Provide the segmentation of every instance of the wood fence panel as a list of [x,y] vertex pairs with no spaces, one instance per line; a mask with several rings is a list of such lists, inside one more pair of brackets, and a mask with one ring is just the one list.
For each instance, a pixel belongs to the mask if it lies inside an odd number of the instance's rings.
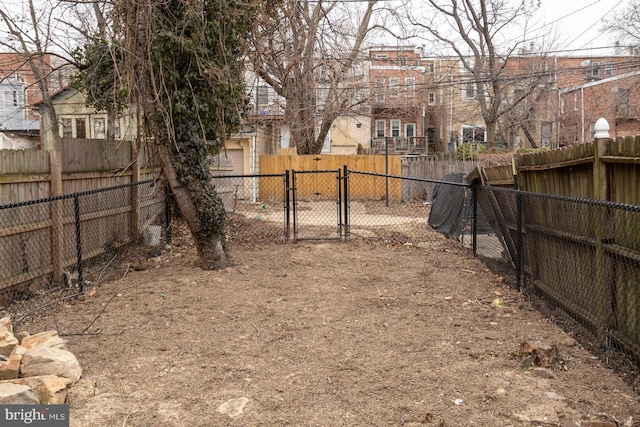
[[0,204],[14,203],[26,200],[31,200],[48,197],[49,193],[49,153],[44,151],[32,150],[0,150]]
[[123,170],[131,164],[132,159],[131,155],[132,145],[131,141],[112,140],[102,139],[91,139],[63,138],[62,142],[63,168],[66,173],[89,172],[115,172],[119,170]]

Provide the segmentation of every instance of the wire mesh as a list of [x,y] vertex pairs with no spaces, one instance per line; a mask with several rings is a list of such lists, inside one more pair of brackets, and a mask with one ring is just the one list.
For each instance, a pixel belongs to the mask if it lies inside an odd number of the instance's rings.
[[223,201],[227,214],[227,232],[234,241],[250,243],[267,241],[272,242],[283,242],[287,240],[290,233],[290,219],[291,213],[288,208],[289,203],[287,187],[287,174],[274,174],[272,175],[230,175],[216,176],[212,178],[213,185]]
[[295,240],[330,239],[340,239],[342,235],[342,193],[341,170],[327,170],[325,171],[293,171],[292,178],[293,195],[291,199],[293,212],[293,228]]
[[483,186],[478,188],[478,202],[492,227],[491,243],[481,244],[482,240],[478,234],[477,254],[486,260],[495,260],[514,269],[521,278],[522,289],[529,294],[541,296],[546,303],[566,314],[587,331],[604,347],[619,346],[640,357],[640,285],[640,207],[601,201],[518,191]]
[[109,259],[123,246],[140,240],[141,233],[146,232],[152,224],[162,224],[164,219],[165,201],[163,186],[154,185],[153,180],[144,182],[0,206],[0,311],[10,312],[17,322],[39,307],[54,304],[74,295],[81,295],[95,274],[92,268]]
[[461,206],[464,206],[467,194],[467,184],[382,175],[353,171],[348,172],[348,235],[350,239],[377,240],[387,244],[396,245],[404,244],[430,247],[448,236],[459,241],[464,236],[463,232],[468,226],[469,217],[456,212],[455,217],[443,222],[455,225],[447,232],[438,231],[430,225],[433,197],[436,187],[439,188],[441,197],[457,198]]

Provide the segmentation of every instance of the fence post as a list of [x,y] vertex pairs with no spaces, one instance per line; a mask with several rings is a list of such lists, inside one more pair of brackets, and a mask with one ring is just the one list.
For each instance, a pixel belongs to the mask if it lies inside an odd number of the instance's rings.
[[516,276],[516,290],[520,292],[522,285],[523,259],[524,259],[523,255],[522,222],[522,195],[520,190],[516,188],[515,192],[516,198],[516,260],[515,264]]
[[138,143],[135,139],[131,145],[131,155],[132,159],[131,172],[131,183],[134,184],[131,188],[131,203],[130,234],[130,240],[133,242],[137,242],[140,234],[140,211],[139,188],[137,184],[140,180],[139,151],[137,147]]
[[82,293],[83,291],[84,284],[83,273],[82,252],[81,229],[80,216],[79,195],[76,193],[73,198],[74,202],[74,213],[75,223],[76,243],[77,265],[79,292]]
[[170,190],[169,185],[165,183],[165,242],[167,245],[171,245],[172,238],[171,231],[172,214],[171,205]]
[[343,175],[343,186],[344,202],[343,213],[344,217],[343,219],[345,240],[349,240],[349,196],[348,187],[349,189],[348,182],[348,168],[346,164],[343,167],[344,174]]
[[285,215],[285,241],[289,242],[290,234],[290,230],[291,202],[290,198],[291,194],[290,183],[290,171],[291,170],[287,169],[285,175],[285,190],[284,199],[285,207],[284,205]]
[[[53,280],[56,284],[62,282],[64,271],[64,248],[63,225],[63,200],[56,200],[51,203],[51,221],[52,225],[51,234],[51,246],[52,266]],[[62,170],[61,153],[58,151],[49,151],[50,171],[50,197],[61,196],[63,192],[62,183]]]
[[[607,219],[607,208],[603,207],[596,212],[594,227],[595,261],[595,289],[599,297],[596,302],[597,310],[597,338],[603,347],[608,347],[608,332],[611,307],[608,281],[607,276],[607,264],[604,246],[606,235]],[[601,156],[606,154],[607,148],[606,144],[609,138],[609,125],[606,120],[601,118],[596,123],[594,128],[596,132],[594,142],[593,182],[594,188],[594,200],[607,200],[608,196],[607,174],[606,165],[601,161]]]
[[472,251],[474,258],[477,254],[477,233],[478,211],[478,183],[475,179],[472,184],[472,195],[473,211],[472,234]]

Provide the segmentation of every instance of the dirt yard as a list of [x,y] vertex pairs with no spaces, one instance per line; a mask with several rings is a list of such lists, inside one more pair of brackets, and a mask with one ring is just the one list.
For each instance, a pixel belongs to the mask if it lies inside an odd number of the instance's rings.
[[[89,276],[91,291],[83,302],[71,301],[52,314],[23,323],[20,328],[33,332],[54,328],[67,335],[69,349],[77,355],[85,374],[69,393],[71,426],[133,427],[213,426],[597,426],[640,426],[640,395],[620,374],[604,366],[604,357],[594,355],[512,289],[512,279],[498,277],[461,247],[437,235],[420,245],[405,245],[383,239],[366,243],[356,241],[348,243],[315,241],[284,244],[278,242],[282,229],[251,221],[237,221],[230,229],[230,247],[235,265],[223,271],[203,271],[197,267],[194,249],[186,233],[176,233],[173,246],[152,259],[147,248],[131,249],[112,262],[108,269]],[[523,366],[520,345],[529,336],[558,346],[559,361],[548,370]],[[607,421],[613,424],[590,424],[586,421]],[[253,238],[242,238],[249,227]]]

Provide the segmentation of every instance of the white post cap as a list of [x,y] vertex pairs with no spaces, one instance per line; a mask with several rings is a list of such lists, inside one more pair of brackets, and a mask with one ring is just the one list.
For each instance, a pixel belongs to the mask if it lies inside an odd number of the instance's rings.
[[598,139],[601,138],[608,138],[610,137],[609,132],[610,126],[608,122],[605,118],[599,118],[596,122],[594,126],[594,129],[595,133],[594,138]]

